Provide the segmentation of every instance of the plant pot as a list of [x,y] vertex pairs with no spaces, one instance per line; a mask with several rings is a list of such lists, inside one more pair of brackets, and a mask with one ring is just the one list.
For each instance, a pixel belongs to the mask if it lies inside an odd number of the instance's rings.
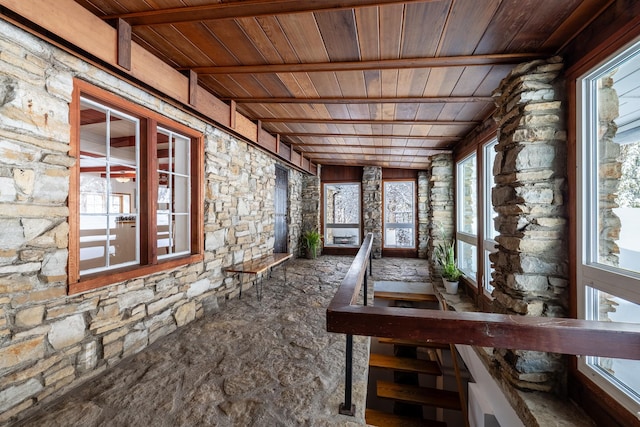
[[449,281],[444,278],[442,278],[443,283],[445,287],[445,290],[447,294],[457,294],[458,289],[459,281],[452,281],[454,282]]
[[305,257],[308,259],[316,259],[318,254],[319,248],[305,248]]

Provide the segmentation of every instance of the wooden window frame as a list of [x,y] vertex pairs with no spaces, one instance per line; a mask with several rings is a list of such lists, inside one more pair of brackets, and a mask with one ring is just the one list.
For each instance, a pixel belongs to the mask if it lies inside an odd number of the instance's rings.
[[[391,174],[391,177],[385,177],[385,171],[383,171],[382,188],[382,202],[381,206],[382,222],[382,232],[381,241],[382,246],[383,256],[417,257],[418,253],[419,238],[418,209],[418,183],[417,174],[415,177],[411,176],[404,177]],[[411,182],[413,186],[413,247],[385,247],[386,233],[386,217],[385,200],[386,202],[385,190],[387,182]]]
[[[125,281],[200,261],[204,258],[204,194],[203,190],[204,176],[204,138],[201,133],[112,93],[94,86],[82,80],[74,79],[74,86],[70,108],[71,139],[70,144],[70,155],[76,159],[76,164],[71,168],[68,204],[69,210],[69,238],[68,295],[84,292],[112,284]],[[79,253],[80,221],[79,203],[80,161],[80,106],[81,96],[138,117],[141,121],[140,185],[147,190],[157,188],[157,175],[152,171],[156,171],[155,145],[158,126],[175,131],[191,139],[191,250],[189,255],[158,261],[157,246],[149,236],[153,236],[156,231],[156,217],[152,214],[157,192],[151,191],[141,191],[140,198],[140,265],[108,270],[80,277]]]

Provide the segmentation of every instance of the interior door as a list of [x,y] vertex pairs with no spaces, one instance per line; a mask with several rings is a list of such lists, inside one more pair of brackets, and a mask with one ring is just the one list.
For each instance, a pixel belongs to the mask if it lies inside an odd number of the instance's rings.
[[282,167],[276,166],[276,170],[275,195],[274,199],[275,211],[275,234],[274,253],[288,253],[288,226],[287,219],[288,197],[288,171]]

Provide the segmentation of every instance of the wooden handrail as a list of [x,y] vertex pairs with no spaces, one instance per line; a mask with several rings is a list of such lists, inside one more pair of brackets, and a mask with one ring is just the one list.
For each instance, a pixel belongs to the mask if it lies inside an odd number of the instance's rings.
[[591,321],[575,319],[496,314],[492,313],[460,312],[391,307],[362,306],[355,303],[361,287],[371,249],[372,235],[368,234],[348,272],[327,309],[327,331],[354,335],[402,338],[437,343],[457,344],[550,352],[574,355],[585,355],[640,360],[640,324]]

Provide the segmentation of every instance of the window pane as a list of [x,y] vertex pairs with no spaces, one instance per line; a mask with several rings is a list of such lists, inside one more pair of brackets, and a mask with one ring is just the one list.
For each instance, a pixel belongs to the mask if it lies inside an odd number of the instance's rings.
[[324,206],[325,214],[324,235],[325,233],[324,244],[327,246],[360,246],[360,184],[356,183],[341,183],[339,184],[324,184]]
[[495,219],[497,215],[492,203],[492,190],[495,186],[495,181],[493,171],[496,155],[495,148],[497,144],[497,140],[495,140],[484,147],[484,166],[483,170],[484,180],[484,191],[485,223],[485,240],[492,240],[494,241],[498,234],[495,225]]
[[332,245],[336,245],[353,246],[358,245],[358,241],[359,229],[357,228],[327,227],[326,232],[326,244]]
[[189,174],[190,166],[190,139],[165,129],[159,129],[157,136],[158,144],[156,152],[158,157],[158,170],[157,227],[158,258],[189,253],[190,249],[190,221],[191,201],[190,197],[191,179]]
[[477,249],[475,245],[472,245],[462,241],[458,241],[458,264],[460,269],[464,271],[466,276],[471,280],[476,281],[477,265]]
[[[582,203],[577,205],[581,208],[582,231],[581,262],[578,268],[578,282],[581,286],[579,316],[591,320],[640,323],[640,265],[637,261],[640,256],[640,229],[637,222],[640,217],[640,83],[640,43],[591,72],[580,81],[581,99],[584,103],[582,111],[581,156],[577,161],[581,169],[582,186],[581,191]],[[634,361],[595,357],[587,357],[578,361],[579,369],[606,392],[632,412],[640,410],[640,380],[638,376],[640,361]]]
[[415,207],[415,186],[413,181],[402,181],[400,182],[388,181],[384,183],[384,220],[385,224],[384,233],[384,246],[387,248],[411,248],[415,247],[414,225]]
[[599,230],[590,259],[594,262],[640,273],[640,265],[637,261],[640,257],[640,229],[637,225],[640,214],[640,86],[636,83],[640,77],[640,60],[636,57],[606,73],[595,81],[597,121],[596,119],[597,150],[591,154],[598,171],[592,175],[596,181],[597,195],[592,212]]
[[484,288],[486,293],[490,295],[495,287],[491,285],[492,275],[495,270],[492,266],[489,256],[493,251],[485,250],[484,253]]
[[81,100],[80,157],[80,275],[133,264],[139,261],[136,203],[131,203],[137,191],[138,174],[137,161],[139,136],[138,135],[139,123],[137,119],[87,100]]
[[[587,357],[587,364],[614,385],[640,403],[640,360],[617,359],[600,357]],[[590,312],[587,316],[589,320],[635,323],[640,323],[640,305],[625,300],[593,288],[587,288],[589,299]]]
[[477,219],[478,215],[477,186],[476,156],[475,154],[458,163],[457,173],[458,185],[458,231],[469,234],[477,235]]

